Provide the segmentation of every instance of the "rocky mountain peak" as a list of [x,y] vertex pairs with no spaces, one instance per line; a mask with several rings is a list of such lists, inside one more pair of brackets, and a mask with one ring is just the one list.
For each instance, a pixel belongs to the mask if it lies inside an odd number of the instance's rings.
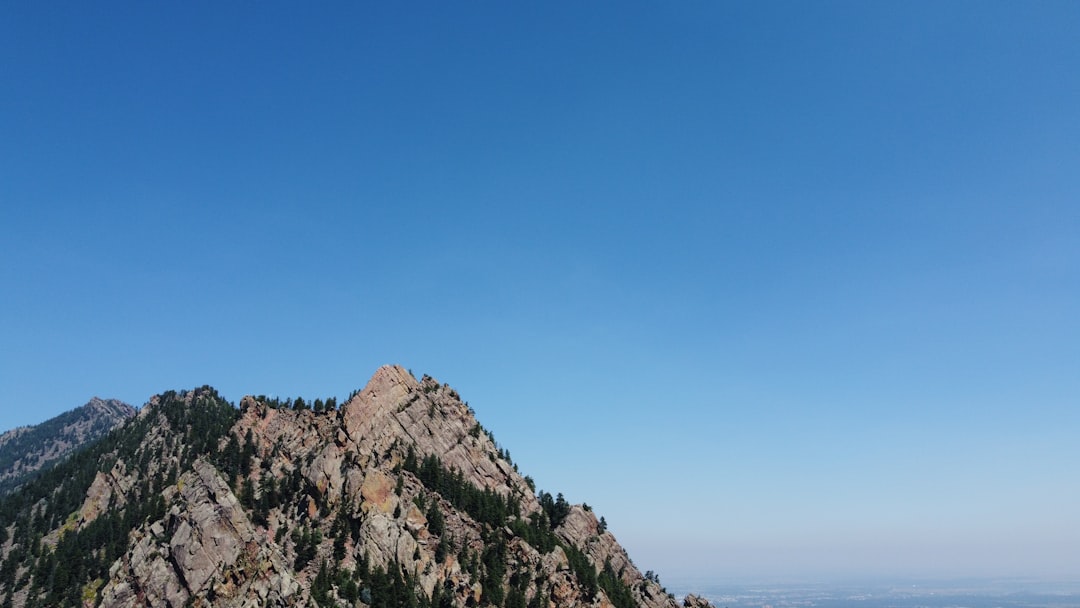
[[136,415],[137,411],[134,407],[124,402],[117,399],[103,399],[94,395],[84,407],[89,411],[101,416],[111,417],[121,421]]
[[678,608],[655,577],[642,576],[604,523],[588,508],[534,489],[454,389],[427,376],[418,379],[400,366],[384,366],[339,409],[333,401],[278,400],[247,395],[236,409],[209,387],[156,395],[130,423],[0,505],[0,596],[14,608],[53,605],[122,607],[239,606],[336,606],[354,608]]
[[419,390],[419,383],[408,371],[398,365],[386,365],[379,368],[372,376],[364,388],[352,397],[342,408],[345,430],[352,436],[357,437],[364,433],[361,429],[372,427],[372,423],[387,415],[392,415],[398,406],[406,402],[410,395]]

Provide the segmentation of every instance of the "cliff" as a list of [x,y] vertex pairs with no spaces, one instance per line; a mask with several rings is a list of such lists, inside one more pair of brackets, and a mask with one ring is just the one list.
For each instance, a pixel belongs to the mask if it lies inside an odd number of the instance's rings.
[[209,388],[157,396],[119,432],[66,466],[65,478],[44,477],[0,505],[0,592],[8,606],[330,606],[438,608],[485,606],[529,607],[674,608],[676,602],[652,578],[646,579],[591,511],[541,492],[540,496],[451,388],[427,377],[418,380],[399,366],[385,366],[339,409],[333,404],[282,403],[248,396],[234,409]]

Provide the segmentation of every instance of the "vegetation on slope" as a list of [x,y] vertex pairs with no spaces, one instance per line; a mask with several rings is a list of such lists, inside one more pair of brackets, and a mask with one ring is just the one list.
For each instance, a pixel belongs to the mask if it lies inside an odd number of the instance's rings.
[[[4,496],[28,482],[65,455],[106,435],[119,421],[118,417],[104,415],[87,405],[61,414],[37,425],[16,429],[0,435],[0,496]],[[126,408],[131,407],[112,400],[112,402]],[[36,466],[40,458],[41,469]],[[19,462],[24,472],[20,472]]]
[[[420,459],[412,445],[397,444],[371,458],[384,463],[382,471],[396,484],[392,518],[403,525],[406,511],[415,506],[423,516],[428,567],[454,560],[462,575],[456,587],[443,577],[432,587],[430,570],[418,571],[420,547],[410,561],[404,554],[371,560],[361,538],[372,516],[347,494],[330,496],[312,473],[313,461],[321,447],[285,452],[280,440],[252,436],[253,425],[236,424],[245,414],[227,403],[210,387],[158,396],[143,414],[0,504],[0,608],[11,605],[17,593],[27,607],[100,604],[114,564],[130,559],[132,532],[164,519],[181,477],[199,458],[213,465],[232,489],[248,519],[266,535],[306,591],[295,602],[327,606],[366,604],[370,608],[439,608],[489,606],[512,608],[546,608],[556,588],[526,560],[525,544],[544,557],[560,550],[569,569],[558,576],[575,580],[581,602],[596,602],[601,592],[618,608],[637,606],[635,593],[608,562],[601,568],[559,529],[572,510],[563,496],[540,491],[535,503],[517,490],[502,493],[474,485],[466,475],[429,454]],[[256,422],[280,415],[306,446],[309,432],[331,433],[341,419],[336,400],[286,400],[261,404],[291,413],[262,411]],[[137,481],[120,502],[88,523],[80,521],[80,511],[97,474],[115,471]],[[510,457],[479,424],[466,434],[476,440],[483,431],[502,460]],[[357,462],[353,453],[340,466]],[[427,415],[436,415],[434,401]],[[536,491],[530,478],[524,484]]]
[[[238,411],[207,386],[190,393],[165,392],[148,415],[139,416],[23,487],[19,492],[0,500],[0,546],[10,536],[14,542],[0,564],[0,589],[5,593],[4,605],[10,606],[14,592],[28,588],[26,607],[80,605],[84,596],[102,583],[114,561],[128,549],[128,534],[137,526],[163,517],[166,506],[161,494],[165,487],[176,482],[177,475],[198,457],[213,455],[219,442],[236,420]],[[120,461],[145,473],[123,508],[108,511],[81,529],[77,525],[78,512],[98,472],[109,472]],[[173,433],[150,442],[149,432],[157,420],[154,415],[162,415]],[[58,527],[61,531],[56,539],[45,536]]]

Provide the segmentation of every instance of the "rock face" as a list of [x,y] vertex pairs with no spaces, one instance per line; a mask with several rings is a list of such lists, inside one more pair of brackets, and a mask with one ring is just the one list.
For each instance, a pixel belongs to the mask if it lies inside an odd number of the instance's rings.
[[[386,366],[341,407],[244,397],[237,411],[208,388],[156,396],[130,425],[71,467],[59,488],[33,486],[0,513],[32,514],[36,517],[0,519],[0,594],[13,605],[156,606],[318,606],[450,608],[492,605],[513,608],[593,607],[598,608],[677,608],[674,598],[637,570],[623,549],[588,508],[537,495],[453,390],[426,376],[419,380],[398,366]],[[29,521],[56,521],[61,524],[46,533],[38,556],[26,548]],[[75,571],[62,565],[77,559],[81,565]],[[45,497],[72,495],[67,503]]]
[[193,469],[181,477],[176,491],[169,493],[174,502],[166,517],[154,523],[137,538],[134,549],[113,567],[110,580],[104,589],[102,606],[184,606],[191,598],[213,596],[219,606],[287,606],[291,597],[298,595],[300,586],[293,577],[280,551],[272,544],[261,543],[258,532],[245,515],[237,499],[216,469],[205,461],[196,461]]
[[0,435],[0,496],[7,494],[19,487],[38,473],[49,468],[57,462],[82,447],[98,439],[129,418],[135,415],[136,411],[132,406],[117,400],[94,397],[87,404],[34,426],[16,428]]

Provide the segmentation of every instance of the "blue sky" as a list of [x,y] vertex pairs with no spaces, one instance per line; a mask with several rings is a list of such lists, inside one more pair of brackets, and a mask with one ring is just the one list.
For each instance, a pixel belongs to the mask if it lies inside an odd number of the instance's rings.
[[0,342],[0,429],[37,422],[101,395],[140,404],[157,391],[211,384],[235,401],[247,393],[344,397],[383,363],[396,362],[454,385],[540,487],[595,506],[641,566],[667,580],[827,579],[860,576],[1074,576],[1080,569],[1080,319],[1080,46],[1076,3],[685,3],[299,5],[5,4],[0,11]]

